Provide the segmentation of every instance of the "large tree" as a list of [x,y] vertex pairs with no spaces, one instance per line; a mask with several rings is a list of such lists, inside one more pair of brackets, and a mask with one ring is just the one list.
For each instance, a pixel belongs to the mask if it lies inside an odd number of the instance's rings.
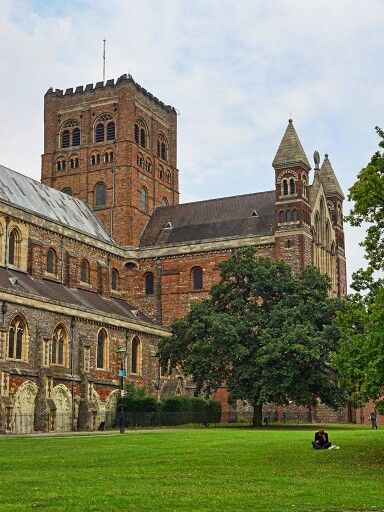
[[[353,226],[362,226],[367,227],[365,239],[362,241],[368,266],[354,273],[351,287],[356,291],[347,300],[339,317],[342,336],[339,351],[334,361],[339,369],[342,383],[348,387],[351,397],[358,402],[363,402],[368,399],[379,400],[384,394],[384,281],[383,277],[384,267],[384,152],[378,151],[372,157],[369,163],[358,175],[357,180],[350,190],[349,199],[353,201],[353,207],[347,219]],[[380,138],[379,146],[384,149],[384,132],[379,128],[375,128]],[[384,411],[384,402],[378,404]]]
[[317,397],[331,405],[337,405],[339,397],[335,383],[335,374],[329,363],[331,354],[337,342],[338,332],[334,325],[334,320],[338,302],[328,296],[329,280],[311,266],[295,276],[288,265],[281,261],[276,262],[264,257],[256,257],[254,248],[245,248],[238,251],[229,259],[221,264],[221,281],[211,289],[209,299],[193,305],[190,312],[173,324],[171,337],[161,340],[159,350],[161,364],[167,364],[169,360],[172,368],[178,367],[194,378],[197,393],[203,392],[210,394],[225,382],[228,387],[231,400],[245,400],[254,406],[254,426],[262,423],[262,404],[268,402],[283,404],[291,400],[298,404],[312,405]]

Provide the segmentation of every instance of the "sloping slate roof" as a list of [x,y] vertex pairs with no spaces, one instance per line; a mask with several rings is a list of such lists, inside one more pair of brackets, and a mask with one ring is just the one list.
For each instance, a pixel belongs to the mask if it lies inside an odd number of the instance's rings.
[[54,189],[1,165],[0,166],[0,201],[16,206],[50,220],[67,226],[103,241],[112,242],[112,239],[104,227],[85,202]]
[[331,195],[336,193],[338,195],[344,200],[344,195],[340,185],[337,179],[327,154],[326,153],[320,172],[320,177],[323,184],[324,190],[326,195]]
[[[91,291],[79,289],[70,289],[60,283],[55,282],[43,279],[34,279],[27,274],[13,270],[4,268],[0,268],[0,288],[10,292],[21,292],[27,294],[61,303],[69,306],[90,309],[95,313],[119,315],[130,321],[143,321],[147,323],[155,325],[153,321],[124,300],[113,298],[107,299],[96,293]],[[18,285],[13,285],[9,279],[13,277],[17,277]],[[137,313],[132,313],[133,310]]]
[[[275,191],[263,192],[183,204],[176,206],[158,208],[151,217],[141,238],[140,247],[159,246],[223,238],[257,235],[270,235],[274,233],[274,221]],[[252,216],[254,211],[258,216]],[[171,227],[166,227],[169,223]]]
[[302,163],[310,169],[311,167],[304,151],[302,145],[294,127],[291,119],[290,119],[287,127],[272,164],[275,167],[281,167],[294,164]]

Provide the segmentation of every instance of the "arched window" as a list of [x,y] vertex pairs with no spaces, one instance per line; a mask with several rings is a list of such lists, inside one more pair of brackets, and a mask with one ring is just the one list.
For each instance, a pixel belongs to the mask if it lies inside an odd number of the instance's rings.
[[80,146],[80,129],[78,128],[74,128],[72,132],[72,146]]
[[292,211],[291,210],[287,210],[286,215],[286,220],[287,222],[291,222],[293,219]]
[[137,165],[142,168],[144,168],[145,164],[145,161],[143,156],[140,152],[137,156]]
[[62,188],[62,192],[66,194],[67,195],[72,196],[73,194],[71,188],[67,187],[63,189]]
[[106,188],[104,183],[100,182],[96,184],[95,189],[94,195],[95,199],[95,207],[101,207],[105,206],[106,200]]
[[144,187],[142,187],[139,192],[140,198],[140,210],[143,212],[147,212],[148,210],[148,193],[146,188]]
[[161,180],[165,179],[164,178],[164,171],[162,167],[160,166],[158,170],[158,175]]
[[27,356],[27,351],[28,331],[26,322],[21,315],[16,315],[11,322],[8,337],[8,358],[13,359],[22,360],[26,360]]
[[171,175],[169,171],[167,171],[165,175],[165,179],[167,183],[171,183]]
[[330,249],[331,244],[330,231],[329,221],[327,219],[325,227],[325,240],[326,248],[329,249]]
[[87,260],[83,259],[81,263],[80,272],[80,279],[82,283],[89,283],[89,264]]
[[294,194],[296,193],[296,189],[295,182],[294,178],[290,178],[289,181],[289,192],[290,194]]
[[157,156],[163,160],[166,161],[168,160],[167,149],[167,142],[165,137],[161,132],[158,136],[157,145]]
[[286,221],[286,215],[285,211],[280,211],[279,216],[279,222],[281,223],[285,223]]
[[104,133],[105,132],[103,123],[99,123],[96,125],[95,132],[95,142],[100,142],[104,141],[105,136]]
[[305,178],[303,178],[302,181],[302,193],[303,197],[307,198],[307,183]]
[[56,328],[54,332],[52,337],[51,352],[51,364],[56,365],[63,365],[63,366],[67,364],[67,360],[68,340],[67,332],[64,326],[60,324]]
[[287,179],[283,179],[282,182],[282,195],[288,195],[288,181]]
[[108,335],[105,329],[101,328],[98,334],[97,343],[97,368],[103,369],[107,368],[108,344]]
[[115,122],[112,121],[107,124],[107,140],[110,141],[115,140]]
[[161,205],[162,207],[166,207],[169,206],[169,203],[166,197],[163,197],[161,201]]
[[17,228],[13,228],[9,234],[8,245],[8,263],[11,265],[18,266],[20,265],[21,245],[21,234]]
[[134,374],[140,374],[141,372],[141,343],[139,338],[138,337],[134,337],[132,341],[131,352],[131,373]]
[[147,160],[146,165],[146,169],[148,172],[152,172],[153,168],[152,166],[152,162],[149,160]]
[[140,136],[139,137],[140,130],[138,125],[136,122],[134,131],[135,143],[138,144],[139,144]]
[[70,131],[68,130],[64,130],[61,135],[61,147],[64,148],[68,148],[70,145]]
[[153,295],[154,293],[154,274],[150,272],[147,272],[144,277],[145,290],[145,294],[148,295]]
[[56,254],[54,250],[53,249],[49,249],[47,253],[46,262],[46,271],[51,274],[55,274],[56,272]]
[[191,273],[192,275],[192,286],[194,290],[201,290],[203,287],[203,271],[201,267],[197,267],[193,268]]
[[119,276],[118,272],[116,269],[112,269],[111,276],[111,286],[112,290],[116,291],[118,290],[118,286]]
[[140,132],[140,143],[141,147],[146,148],[146,133],[143,127],[142,129],[141,127]]

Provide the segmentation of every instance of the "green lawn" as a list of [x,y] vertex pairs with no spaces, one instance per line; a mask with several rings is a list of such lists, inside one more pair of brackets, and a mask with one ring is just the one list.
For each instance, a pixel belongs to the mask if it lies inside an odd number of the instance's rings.
[[28,511],[37,510],[57,512],[180,511],[314,511],[358,511],[384,510],[384,430],[372,431],[367,427],[328,426],[331,441],[341,446],[341,450],[315,451],[310,446],[314,427],[307,428],[270,428],[259,430],[243,428],[225,428],[165,430],[157,432],[130,432],[125,434],[69,437],[0,438],[0,511]]

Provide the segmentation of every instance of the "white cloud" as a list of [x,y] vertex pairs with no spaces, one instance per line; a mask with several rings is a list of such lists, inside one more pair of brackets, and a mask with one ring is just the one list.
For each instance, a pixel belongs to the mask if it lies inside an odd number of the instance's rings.
[[[0,126],[1,162],[36,178],[40,175],[40,157],[43,145],[43,95],[49,86],[65,88],[101,80],[101,45],[103,37],[107,39],[107,77],[116,77],[128,71],[148,90],[180,110],[179,125],[179,163],[182,201],[186,201],[273,188],[273,171],[271,163],[289,117],[293,117],[309,159],[315,149],[330,153],[335,170],[344,189],[352,184],[359,169],[364,166],[376,148],[375,125],[382,124],[384,109],[382,98],[383,71],[380,60],[384,47],[384,13],[381,0],[271,0],[267,3],[263,0],[130,0],[49,2],[45,0],[2,0],[0,10],[0,42],[2,66],[0,106],[2,115]],[[347,249],[351,271],[363,263],[361,255],[355,248],[357,240],[364,235],[363,231],[347,229]]]

